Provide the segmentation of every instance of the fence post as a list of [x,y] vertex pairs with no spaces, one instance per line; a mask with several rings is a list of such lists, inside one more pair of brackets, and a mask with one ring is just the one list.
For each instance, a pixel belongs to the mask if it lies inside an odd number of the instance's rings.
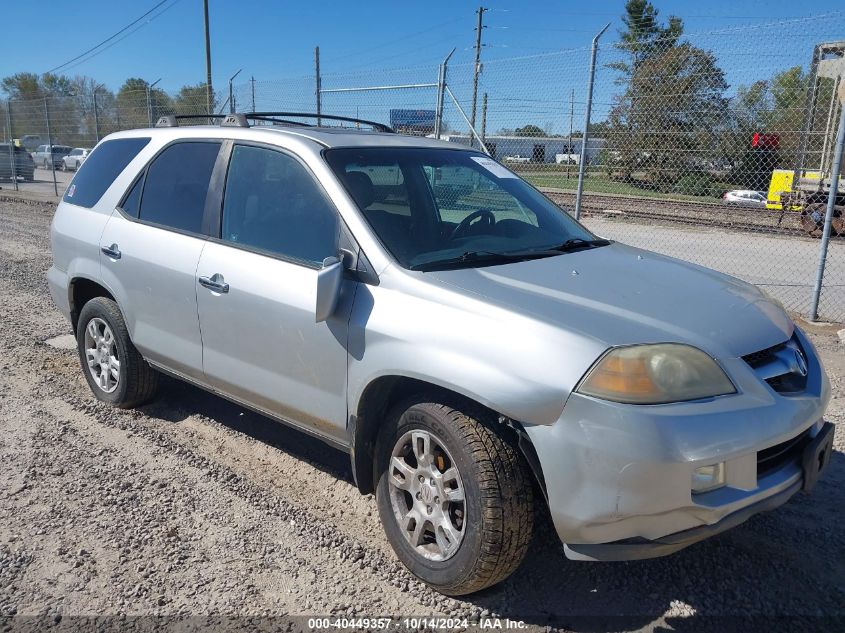
[[321,112],[321,94],[322,90],[321,83],[320,62],[319,45],[315,49],[315,64],[316,86],[315,95],[316,93],[316,105],[317,123],[318,127],[322,125]]
[[47,97],[44,97],[44,109],[47,132],[50,157],[50,161],[53,180],[54,188],[54,194],[58,197],[57,183],[55,171],[55,163],[53,157],[53,147],[50,123],[48,101]]
[[582,135],[582,144],[579,162],[579,173],[576,191],[575,212],[575,218],[580,219],[582,193],[583,191],[583,182],[585,174],[585,166],[587,153],[588,133],[590,122],[593,89],[598,42],[599,39],[609,27],[609,22],[592,40],[591,58],[588,82],[585,115],[584,129]]
[[8,99],[6,105],[7,126],[9,138],[10,162],[11,173],[15,191],[18,191],[19,187],[17,180],[17,167],[14,152],[14,137],[12,129],[11,106],[11,99]]
[[440,139],[442,131],[442,122],[444,107],[447,68],[448,62],[457,48],[453,48],[440,65],[439,69],[437,93],[436,111],[434,135],[436,139]]
[[458,101],[448,86],[444,88],[452,100],[457,110],[461,114],[469,128],[472,136],[470,136],[470,143],[472,143],[473,136],[479,143],[483,152],[489,156],[491,155],[485,143],[481,138],[460,105]]
[[95,133],[96,143],[99,143],[100,139],[99,121],[98,114],[97,93],[98,87],[95,87],[93,91],[93,109],[94,113]]
[[839,85],[839,99],[841,106],[841,111],[833,160],[831,167],[831,183],[827,203],[824,225],[819,254],[819,259],[810,312],[810,321],[818,321],[818,308],[822,286],[830,236],[832,219],[838,191],[838,184],[841,171],[843,152],[845,145],[845,81]]

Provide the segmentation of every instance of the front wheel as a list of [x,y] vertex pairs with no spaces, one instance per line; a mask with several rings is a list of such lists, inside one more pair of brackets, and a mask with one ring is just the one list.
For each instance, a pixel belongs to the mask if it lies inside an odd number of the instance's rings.
[[531,476],[520,452],[483,413],[466,411],[422,398],[415,398],[393,409],[380,435],[377,447],[379,478],[376,494],[380,517],[388,539],[399,558],[414,575],[443,594],[456,596],[475,592],[505,580],[519,565],[527,550],[533,530],[533,494]]
[[120,310],[115,302],[103,297],[97,297],[86,303],[82,309],[77,326],[77,344],[82,369],[91,390],[98,399],[120,408],[130,408],[144,403],[153,397],[158,383],[158,374],[146,361],[134,346],[130,338]]

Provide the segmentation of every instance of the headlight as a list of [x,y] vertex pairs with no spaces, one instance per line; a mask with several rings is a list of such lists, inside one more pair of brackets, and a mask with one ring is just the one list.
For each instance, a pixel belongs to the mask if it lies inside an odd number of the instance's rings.
[[635,404],[657,404],[684,401],[735,393],[736,389],[724,372],[712,358],[697,348],[681,344],[650,344],[613,349],[600,359],[587,374],[577,389],[579,393],[617,402]]

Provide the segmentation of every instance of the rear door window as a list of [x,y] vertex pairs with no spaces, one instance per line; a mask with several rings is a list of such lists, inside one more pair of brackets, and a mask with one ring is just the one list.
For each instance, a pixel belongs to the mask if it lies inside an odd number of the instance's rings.
[[[220,142],[182,142],[171,145],[161,152],[148,167],[141,202],[139,218],[144,221],[187,232],[200,233],[210,179],[220,147]],[[96,152],[82,164],[84,170],[95,156]]]
[[151,138],[145,137],[117,139],[102,143],[86,160],[80,167],[64,195],[63,201],[87,208],[92,207],[97,204],[105,192],[117,177],[149,142]]

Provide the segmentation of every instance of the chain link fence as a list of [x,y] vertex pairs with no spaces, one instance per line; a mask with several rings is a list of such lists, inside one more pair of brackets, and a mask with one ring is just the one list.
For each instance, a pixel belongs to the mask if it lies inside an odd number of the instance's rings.
[[[592,49],[588,46],[526,56],[485,59],[481,66],[453,61],[432,64],[337,73],[324,66],[322,75],[245,82],[213,97],[212,110],[317,112],[389,123],[400,133],[430,136],[485,151],[532,183],[599,235],[713,268],[757,284],[793,311],[812,318],[826,208],[841,107],[836,95],[845,72],[845,15],[838,12],[819,17],[789,20],[695,33],[675,34],[670,28],[659,37],[632,43],[618,39],[611,28],[598,42],[592,96],[588,103]],[[170,95],[158,88],[0,103],[3,139],[18,139],[35,153],[34,183],[26,182],[28,173],[1,185],[27,189],[53,185],[49,159],[35,150],[48,143],[89,148],[113,130],[147,126],[163,114],[204,114],[208,110],[204,90]],[[845,321],[845,204],[841,192],[832,216],[817,314],[823,320]],[[59,173],[55,187],[60,193],[70,178]],[[578,183],[584,190],[576,210]],[[587,109],[591,114],[584,144]]]

